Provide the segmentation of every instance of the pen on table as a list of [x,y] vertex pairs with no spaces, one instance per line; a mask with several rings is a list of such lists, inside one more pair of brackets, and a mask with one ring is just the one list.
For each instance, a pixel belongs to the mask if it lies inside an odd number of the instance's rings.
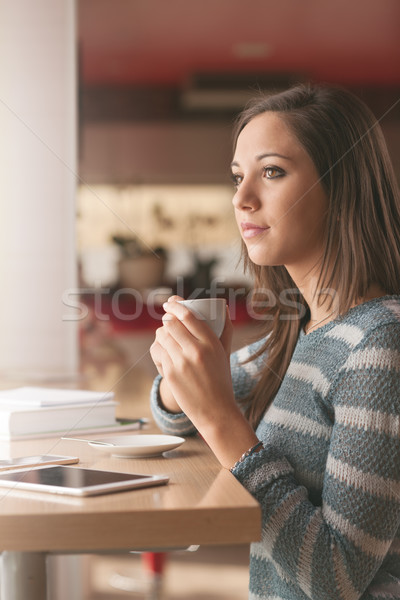
[[140,429],[145,425],[149,423],[149,419],[144,417],[143,418],[133,419],[122,418],[118,418],[116,419],[119,424],[124,425],[138,424],[138,428]]

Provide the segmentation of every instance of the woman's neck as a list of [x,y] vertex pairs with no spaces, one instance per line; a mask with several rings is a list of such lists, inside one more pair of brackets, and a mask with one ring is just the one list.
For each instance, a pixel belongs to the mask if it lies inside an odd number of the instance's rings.
[[[299,289],[309,308],[310,316],[309,320],[305,326],[306,333],[313,331],[338,317],[340,313],[340,300],[336,285],[329,288],[321,287],[320,276],[320,271],[317,269],[310,270],[305,276],[288,269],[289,273]],[[380,285],[372,283],[369,287],[366,293],[352,303],[351,307],[357,306],[369,300],[383,296],[387,293]]]
[[[305,332],[308,333],[317,329],[325,325],[339,316],[340,312],[340,300],[335,290],[331,289],[327,289],[314,294],[310,301],[304,296],[310,308],[310,318],[308,322],[305,326]],[[352,303],[350,308],[360,305],[370,300],[381,297],[386,295],[386,291],[382,289],[379,285],[372,284],[368,289],[366,294],[356,300]]]

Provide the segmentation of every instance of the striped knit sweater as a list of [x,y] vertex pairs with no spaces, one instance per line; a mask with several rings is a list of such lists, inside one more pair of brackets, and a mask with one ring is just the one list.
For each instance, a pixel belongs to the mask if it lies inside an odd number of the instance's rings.
[[[352,309],[344,317],[326,324],[308,335],[300,334],[291,362],[276,396],[257,429],[257,435],[264,443],[265,449],[247,458],[235,468],[234,475],[260,503],[263,517],[262,541],[251,545],[249,600],[354,600],[400,599],[400,297],[392,296],[373,300]],[[241,363],[257,348],[255,344],[232,355],[232,377],[236,398],[245,395],[257,380],[263,357],[246,364]],[[193,434],[193,427],[184,414],[171,415],[159,406],[157,377],[152,392],[152,410],[157,423],[166,433]]]

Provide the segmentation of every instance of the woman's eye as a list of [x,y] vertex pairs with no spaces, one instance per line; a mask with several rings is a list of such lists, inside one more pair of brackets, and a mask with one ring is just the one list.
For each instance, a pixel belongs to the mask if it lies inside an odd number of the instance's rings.
[[281,169],[277,167],[266,167],[265,166],[264,171],[265,174],[268,179],[272,179],[283,176],[285,172]]
[[237,187],[239,186],[243,179],[243,177],[242,176],[238,174],[232,173],[231,176],[234,186]]

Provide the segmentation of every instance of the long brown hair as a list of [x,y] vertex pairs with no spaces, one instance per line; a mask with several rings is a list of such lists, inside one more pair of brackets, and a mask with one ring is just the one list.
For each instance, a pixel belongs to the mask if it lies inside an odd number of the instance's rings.
[[[376,284],[388,294],[400,294],[400,208],[399,191],[384,138],[379,124],[367,106],[353,94],[343,89],[309,84],[298,86],[274,95],[255,98],[238,117],[234,133],[234,145],[242,129],[256,116],[268,111],[277,113],[302,145],[314,163],[329,201],[325,238],[325,245],[320,274],[318,288],[335,288],[339,313],[344,314],[358,300],[366,296],[371,284]],[[255,290],[264,289],[271,291],[276,303],[269,311],[261,337],[267,337],[265,342],[252,360],[266,352],[265,367],[257,384],[249,396],[242,401],[247,418],[255,428],[278,391],[289,364],[301,329],[309,318],[309,308],[284,266],[258,266],[251,262],[244,247],[245,268],[253,273]]]

